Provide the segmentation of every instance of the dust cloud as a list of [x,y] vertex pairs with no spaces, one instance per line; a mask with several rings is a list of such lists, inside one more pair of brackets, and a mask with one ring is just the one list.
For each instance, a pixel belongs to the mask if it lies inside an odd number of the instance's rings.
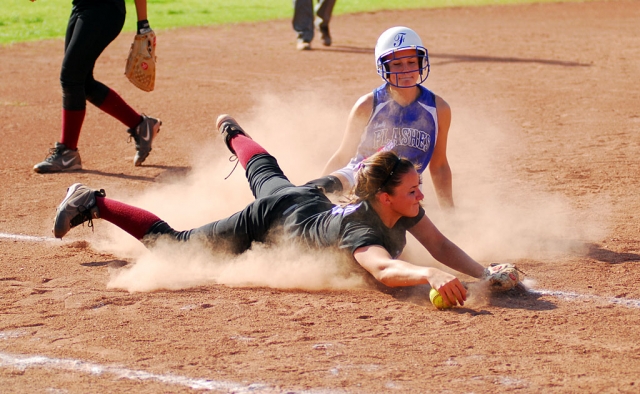
[[[545,186],[529,183],[522,179],[512,161],[523,149],[516,138],[469,111],[457,109],[451,129],[447,156],[452,167],[456,208],[453,214],[443,212],[438,207],[427,170],[424,175],[425,208],[429,216],[443,233],[483,265],[496,261],[513,261],[524,258],[541,259],[579,251],[580,244],[599,238],[605,230],[603,210],[577,210],[566,197],[545,191]],[[210,283],[219,283],[234,286],[258,286],[307,289],[350,288],[364,285],[361,275],[344,267],[351,265],[330,252],[303,251],[292,246],[265,247],[256,245],[244,255],[231,257],[212,254],[207,248],[161,243],[150,252],[128,234],[105,222],[100,222],[101,239],[91,240],[96,249],[131,259],[136,263],[113,272],[108,286],[133,291],[150,291],[161,288],[178,289]],[[340,143],[349,110],[313,93],[302,93],[285,97],[266,96],[249,112],[232,114],[249,134],[277,158],[285,173],[294,184],[301,184],[320,175],[325,163]],[[143,191],[113,191],[109,196],[153,212],[178,230],[197,227],[238,211],[253,199],[240,165],[228,179],[224,179],[233,167],[223,143],[217,139],[204,144],[192,159],[192,171],[181,179],[155,185]],[[411,238],[403,257],[416,264],[443,267]],[[594,207],[607,205],[594,200]]]
[[108,287],[125,289],[132,292],[151,291],[161,288],[173,290],[214,283],[221,283],[232,286],[252,286],[291,289],[321,290],[326,289],[346,289],[366,286],[362,274],[344,255],[329,251],[306,250],[294,245],[282,244],[276,248],[257,244],[248,251],[238,256],[226,255],[210,251],[205,247],[198,247],[168,241],[157,244],[151,252],[142,255],[132,267],[112,271]]
[[[610,204],[605,197],[592,201],[587,208],[579,209],[569,197],[549,191],[547,184],[530,182],[523,178],[524,169],[517,166],[519,156],[531,154],[518,138],[518,133],[501,129],[480,114],[463,109],[458,109],[452,123],[448,149],[448,157],[453,173],[455,213],[445,213],[439,209],[428,172],[424,173],[425,209],[437,228],[472,257],[484,265],[494,262],[515,262],[519,259],[553,260],[569,254],[580,254],[585,252],[586,244],[602,238],[608,230]],[[411,240],[406,250],[407,258],[415,264],[443,267],[430,257],[415,240]]]

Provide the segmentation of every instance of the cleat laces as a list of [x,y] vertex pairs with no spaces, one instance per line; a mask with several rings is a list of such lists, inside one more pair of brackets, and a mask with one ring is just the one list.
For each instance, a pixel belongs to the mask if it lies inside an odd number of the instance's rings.
[[53,148],[49,148],[49,153],[47,157],[45,159],[46,162],[53,162],[57,157],[61,155],[64,150],[63,148],[59,147],[51,147]]
[[93,230],[94,224],[93,226],[92,216],[90,210],[85,207],[86,206],[80,205],[78,209],[79,214],[72,218],[70,222],[71,227],[75,227],[85,222],[89,222],[87,226]]
[[[95,205],[91,208],[87,208],[84,204],[77,207],[79,214],[70,220],[70,227],[72,228],[77,226],[81,224],[84,226],[84,222],[88,222],[87,227],[92,229],[93,232],[94,228],[93,219],[91,211]],[[106,193],[103,188],[95,192],[95,196],[106,197]]]
[[[223,126],[223,133],[226,134],[227,138],[240,134],[243,135],[247,135],[242,129],[230,122],[224,122],[222,128]],[[228,158],[229,162],[235,162],[235,164],[231,171],[224,179],[227,180],[233,173],[237,167],[239,161],[237,155],[232,150],[229,142],[225,141],[228,147],[234,153]]]
[[237,167],[239,160],[236,155],[233,155],[228,158],[229,162],[234,162],[235,160],[235,164],[231,171],[224,179],[225,180],[227,180],[233,173]]

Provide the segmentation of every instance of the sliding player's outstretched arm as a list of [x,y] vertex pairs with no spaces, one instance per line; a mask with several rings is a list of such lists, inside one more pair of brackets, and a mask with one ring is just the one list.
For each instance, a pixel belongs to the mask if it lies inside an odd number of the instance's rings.
[[466,298],[467,291],[457,277],[433,267],[426,267],[418,266],[402,260],[392,258],[385,248],[378,245],[368,245],[354,250],[354,257],[359,264],[364,268],[376,279],[385,285],[391,287],[412,286],[424,284],[430,284],[432,288],[435,288],[450,305],[454,305],[458,304],[463,305]]

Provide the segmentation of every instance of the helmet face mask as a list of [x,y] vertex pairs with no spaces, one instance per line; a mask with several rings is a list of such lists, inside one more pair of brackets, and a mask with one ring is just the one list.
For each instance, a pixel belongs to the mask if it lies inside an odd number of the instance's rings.
[[[418,47],[413,55],[398,56],[397,54],[400,50],[391,53],[385,56],[383,56],[379,63],[378,72],[385,81],[393,86],[404,88],[414,87],[424,82],[428,77],[430,69],[427,48]],[[418,68],[413,70],[392,72],[390,64],[395,61],[410,58],[417,58]],[[402,74],[414,73],[419,72],[419,79],[417,79],[415,83],[409,86],[405,85],[400,86],[398,82]]]
[[[430,71],[430,67],[427,50],[422,44],[420,37],[410,28],[401,26],[388,29],[379,38],[375,48],[375,53],[377,72],[385,81],[393,86],[404,88],[408,88],[416,86],[423,83],[428,77]],[[390,72],[390,63],[396,60],[417,56],[419,66],[418,70],[395,72]],[[410,86],[399,86],[397,77],[403,74],[418,71],[420,76],[416,83]],[[396,56],[397,52],[409,49],[415,50],[415,54],[400,56]]]

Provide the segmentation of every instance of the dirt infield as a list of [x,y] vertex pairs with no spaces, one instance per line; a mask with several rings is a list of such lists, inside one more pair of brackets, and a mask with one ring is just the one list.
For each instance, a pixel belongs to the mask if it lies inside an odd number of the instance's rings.
[[[0,126],[4,141],[0,221],[0,392],[78,393],[93,392],[307,392],[311,393],[444,392],[640,392],[640,153],[640,8],[637,1],[598,2],[368,13],[336,17],[332,26],[335,46],[297,53],[289,21],[158,32],[159,75],[154,93],[138,92],[122,75],[131,37],[122,34],[100,58],[95,75],[141,111],[162,118],[164,126],[144,167],[133,167],[134,143],[127,143],[126,127],[89,106],[79,145],[84,171],[44,176],[31,171],[59,136],[61,40],[20,44],[0,49]],[[328,256],[308,256],[297,251],[257,249],[237,260],[210,259],[205,252],[150,253],[106,222],[95,221],[95,229],[74,228],[64,241],[50,240],[53,215],[68,186],[76,181],[107,190],[108,195],[145,207],[180,229],[200,225],[237,210],[252,198],[240,170],[224,181],[232,167],[223,144],[215,138],[214,122],[218,113],[233,113],[254,137],[273,153],[294,183],[315,177],[338,144],[350,108],[358,97],[382,83],[374,70],[373,45],[383,29],[400,24],[416,29],[429,49],[432,69],[426,85],[450,103],[453,113],[449,152],[454,178],[455,215],[443,215],[429,194],[424,208],[446,235],[481,262],[513,260],[524,272],[532,292],[491,297],[474,294],[465,308],[435,311],[421,288],[388,294],[369,288]],[[419,264],[437,264],[412,244],[406,257]]]

